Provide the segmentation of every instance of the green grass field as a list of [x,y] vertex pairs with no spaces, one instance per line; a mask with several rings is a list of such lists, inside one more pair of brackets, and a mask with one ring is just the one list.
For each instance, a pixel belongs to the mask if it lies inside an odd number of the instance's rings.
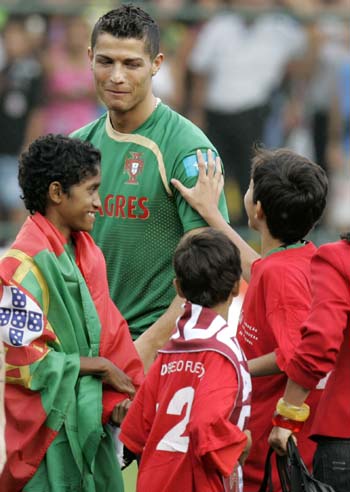
[[133,463],[122,472],[124,481],[124,488],[125,492],[135,492],[136,488],[137,467],[135,460]]

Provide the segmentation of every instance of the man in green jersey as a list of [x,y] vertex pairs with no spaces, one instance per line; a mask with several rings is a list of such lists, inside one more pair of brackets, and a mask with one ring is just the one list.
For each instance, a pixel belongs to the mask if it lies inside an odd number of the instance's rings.
[[[159,52],[159,27],[149,15],[139,8],[131,5],[123,5],[101,17],[94,26],[89,54],[98,95],[109,110],[101,118],[74,132],[72,136],[89,141],[102,152],[102,181],[100,192],[102,205],[93,230],[94,238],[103,251],[107,263],[109,283],[112,297],[127,320],[138,350],[147,370],[154,357],[155,351],[167,341],[180,310],[181,299],[175,297],[172,281],[174,276],[171,259],[176,246],[183,234],[207,226],[206,222],[189,206],[169,181],[174,177],[190,187],[196,183],[198,173],[196,150],[201,149],[205,154],[209,148],[216,154],[214,147],[200,129],[162,103],[152,94],[152,78],[160,68],[163,60],[163,54]],[[228,218],[225,200],[222,195],[220,205],[223,215]]]

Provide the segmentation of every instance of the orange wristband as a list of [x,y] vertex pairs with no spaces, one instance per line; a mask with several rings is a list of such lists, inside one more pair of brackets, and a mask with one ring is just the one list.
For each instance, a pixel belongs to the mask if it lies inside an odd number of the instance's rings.
[[304,422],[296,421],[282,416],[276,413],[273,417],[272,422],[273,425],[276,426],[287,429],[292,431],[292,433],[296,433],[300,431],[302,428],[304,424]]

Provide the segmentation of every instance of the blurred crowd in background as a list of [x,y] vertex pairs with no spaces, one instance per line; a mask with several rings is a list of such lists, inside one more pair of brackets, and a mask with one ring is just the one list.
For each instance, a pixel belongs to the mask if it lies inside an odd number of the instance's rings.
[[[225,166],[225,190],[232,224],[248,235],[242,197],[249,183],[251,153],[254,141],[269,147],[288,147],[311,158],[326,170],[330,181],[330,191],[326,214],[318,230],[321,237],[314,242],[330,241],[341,231],[350,228],[350,0],[160,0],[139,2],[159,19],[162,31],[162,49],[166,60],[154,80],[154,93],[165,102],[200,126],[217,147]],[[105,11],[116,6],[118,2],[94,3],[70,0],[42,0],[28,9],[29,1],[24,6],[0,7],[0,247],[11,241],[25,218],[25,213],[17,183],[17,161],[19,153],[37,136],[51,132],[67,134],[98,117],[105,110],[95,96],[94,85],[87,54],[91,26]]]

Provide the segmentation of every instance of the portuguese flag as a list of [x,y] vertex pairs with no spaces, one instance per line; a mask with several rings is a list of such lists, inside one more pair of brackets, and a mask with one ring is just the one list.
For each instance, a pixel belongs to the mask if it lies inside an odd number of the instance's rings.
[[103,424],[107,422],[115,405],[128,395],[118,393],[110,387],[103,386],[99,378],[92,376],[79,377],[80,356],[94,357],[99,356],[106,357],[131,377],[137,389],[143,380],[143,368],[130,336],[127,324],[110,298],[103,255],[88,233],[81,232],[75,233],[70,244],[42,214],[37,213],[27,219],[11,248],[0,261],[0,328],[5,347],[6,361],[6,379],[5,398],[7,462],[0,478],[1,490],[8,492],[20,491],[35,473],[48,448],[64,424],[65,429],[76,464],[81,471],[87,467],[93,472],[95,456],[104,432]]

